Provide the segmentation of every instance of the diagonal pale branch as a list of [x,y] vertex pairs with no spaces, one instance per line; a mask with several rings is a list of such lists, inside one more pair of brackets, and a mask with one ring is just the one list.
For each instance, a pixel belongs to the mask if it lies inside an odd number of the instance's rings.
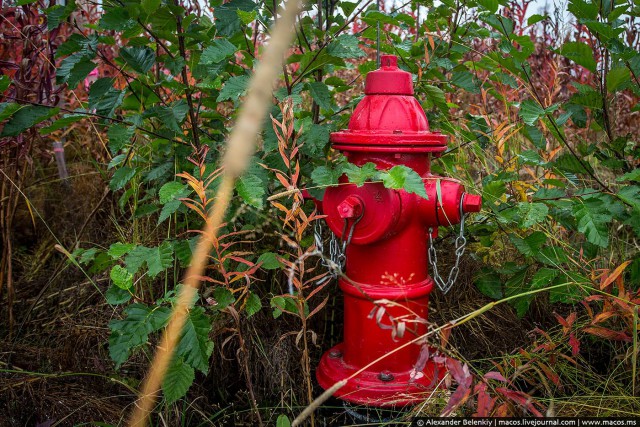
[[285,53],[293,37],[296,17],[302,6],[302,0],[287,0],[285,7],[272,32],[270,41],[250,83],[248,93],[236,123],[228,139],[226,152],[222,162],[224,174],[212,208],[193,256],[192,262],[185,275],[179,296],[161,340],[129,422],[129,426],[142,427],[147,425],[148,417],[153,409],[155,401],[188,314],[189,304],[195,296],[200,285],[200,280],[211,249],[211,237],[217,234],[233,193],[235,181],[247,168],[255,148],[255,144],[264,119],[271,104],[273,86],[281,69]]

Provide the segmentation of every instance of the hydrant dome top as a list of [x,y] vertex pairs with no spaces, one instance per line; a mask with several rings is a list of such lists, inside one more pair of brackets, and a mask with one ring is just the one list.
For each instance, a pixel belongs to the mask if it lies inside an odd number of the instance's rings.
[[397,64],[398,60],[395,55],[382,55],[380,59],[381,68],[367,74],[365,85],[365,95],[372,95],[384,94],[395,95],[406,95],[410,96],[414,94],[414,91],[411,74],[398,68]]
[[396,55],[382,55],[380,68],[367,74],[365,85],[365,95],[355,109],[350,120],[348,129],[332,133],[331,138],[334,148],[345,151],[394,152],[407,152],[440,153],[446,149],[446,137],[438,132],[430,132],[427,118],[423,109],[417,99],[413,96],[414,92],[411,73],[398,68]]

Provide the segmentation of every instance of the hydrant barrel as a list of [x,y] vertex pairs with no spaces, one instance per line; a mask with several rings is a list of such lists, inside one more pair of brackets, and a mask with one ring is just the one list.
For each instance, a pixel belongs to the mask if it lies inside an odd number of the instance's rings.
[[398,68],[395,55],[382,55],[381,68],[368,74],[365,83],[365,95],[353,112],[348,128],[331,134],[332,147],[343,153],[351,163],[360,166],[372,161],[378,170],[388,170],[398,165],[408,166],[422,177],[428,199],[406,191],[385,188],[380,182],[369,182],[359,186],[349,183],[346,175],[340,178],[341,185],[327,188],[321,205],[328,225],[337,236],[347,242],[345,276],[338,281],[344,296],[344,341],[325,353],[315,374],[321,386],[327,388],[359,371],[363,371],[336,392],[336,396],[353,403],[377,406],[407,405],[423,400],[444,375],[446,369],[430,360],[418,371],[414,370],[423,349],[421,343],[398,347],[426,333],[429,295],[435,284],[428,271],[428,233],[440,226],[449,226],[461,222],[463,213],[480,211],[481,197],[466,193],[459,181],[430,174],[431,157],[440,155],[446,148],[446,137],[437,131],[432,132],[423,109],[415,98],[411,74]]

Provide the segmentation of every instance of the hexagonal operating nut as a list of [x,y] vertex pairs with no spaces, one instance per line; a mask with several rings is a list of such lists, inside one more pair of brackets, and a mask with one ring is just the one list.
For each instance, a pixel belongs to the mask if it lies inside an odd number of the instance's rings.
[[478,212],[481,210],[482,202],[482,197],[479,195],[465,193],[462,207],[464,212],[468,213],[471,212]]
[[337,210],[340,217],[344,219],[358,218],[362,215],[364,208],[362,200],[358,196],[350,195],[343,201],[337,206]]

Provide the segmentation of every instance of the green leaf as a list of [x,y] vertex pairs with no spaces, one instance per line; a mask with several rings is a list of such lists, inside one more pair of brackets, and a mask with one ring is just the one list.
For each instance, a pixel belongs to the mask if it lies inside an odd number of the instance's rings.
[[534,225],[543,221],[544,221],[549,212],[548,206],[542,203],[538,203],[520,202],[518,205],[518,212],[521,217],[520,227],[525,228],[529,228]]
[[584,234],[588,241],[593,244],[602,247],[607,247],[609,242],[608,238],[609,232],[608,224],[611,220],[612,216],[604,211],[604,208],[599,200],[590,199],[582,201],[579,200],[574,203],[573,212],[577,222],[578,231]]
[[301,149],[307,154],[314,156],[321,154],[329,141],[330,135],[330,131],[329,126],[317,124],[311,124],[311,126],[303,132],[300,141],[304,144]]
[[188,390],[192,384],[195,378],[195,372],[193,368],[184,362],[183,357],[174,357],[168,368],[162,384],[162,388],[166,402],[170,404],[185,396]]
[[72,115],[67,115],[53,122],[52,125],[39,129],[39,133],[42,135],[47,135],[57,130],[62,129],[76,122],[81,120],[86,117],[84,114],[70,114]]
[[112,87],[113,79],[109,78],[99,78],[91,86],[89,92],[89,110],[95,110],[97,114],[108,117],[113,117],[115,110],[122,102],[124,98],[125,91],[116,89]]
[[519,237],[514,234],[508,234],[511,241],[518,250],[521,253],[526,256],[534,256],[544,243],[546,242],[547,238],[544,233],[539,231],[535,231],[525,238],[524,239]]
[[161,4],[161,0],[141,0],[141,4],[142,8],[147,14],[151,14],[155,12]]
[[529,17],[527,21],[527,25],[530,26],[542,21],[548,18],[548,16],[546,16],[538,14],[534,14]]
[[560,271],[559,269],[540,268],[533,277],[531,281],[531,289],[534,290],[542,289],[550,285],[553,280],[557,277]]
[[590,165],[586,159],[582,159],[582,162],[571,153],[564,153],[557,158],[554,163],[554,166],[560,170],[565,172],[576,173],[584,173],[593,172],[593,169]]
[[412,169],[403,165],[396,165],[387,172],[381,172],[381,178],[385,187],[395,189],[403,189],[409,193],[414,193],[428,200],[428,198],[422,178]]
[[342,171],[338,170],[325,166],[319,166],[312,171],[311,177],[314,184],[318,186],[330,186],[338,184],[338,178],[342,175]]
[[165,204],[171,200],[175,199],[176,195],[180,194],[187,186],[178,181],[172,181],[165,184],[160,188],[159,193],[159,199],[160,203]]
[[545,110],[533,100],[526,100],[520,103],[518,115],[522,118],[523,122],[531,126],[535,125],[540,118],[545,115]]
[[467,71],[454,71],[452,75],[451,83],[454,85],[472,93],[479,93],[480,89],[477,80],[473,74]]
[[153,248],[149,248],[148,252],[145,258],[148,267],[149,275],[152,278],[173,265],[173,248],[169,242],[163,242],[160,246]]
[[116,364],[116,369],[120,366],[128,359],[131,352],[134,348],[147,342],[149,333],[156,331],[165,326],[170,314],[170,310],[165,307],[159,307],[151,308],[143,304],[136,303],[129,306],[124,310],[125,318],[121,320],[113,320],[108,324],[111,331],[109,342],[109,352],[112,359]]
[[0,75],[0,93],[4,92],[10,86],[11,82],[10,78],[6,75]]
[[366,56],[366,54],[359,48],[359,40],[356,36],[347,34],[342,34],[329,44],[327,51],[328,54],[335,57],[344,59],[359,58]]
[[107,253],[112,259],[116,259],[120,258],[125,255],[132,250],[136,246],[133,244],[127,244],[118,242],[111,245]]
[[108,304],[113,305],[123,304],[127,302],[132,298],[132,294],[128,291],[120,288],[118,286],[112,285],[107,290],[105,293],[105,297]]
[[209,334],[211,330],[211,322],[205,312],[203,307],[197,306],[189,309],[189,315],[186,320],[176,352],[177,356],[183,356],[185,363],[205,374],[208,372],[209,362],[209,358],[213,350],[214,344],[209,338]]
[[435,86],[429,85],[424,85],[423,88],[426,95],[429,101],[445,114],[447,114],[449,110],[449,106],[448,106],[444,92],[439,88]]
[[133,285],[133,275],[128,271],[124,268],[119,265],[112,266],[110,273],[110,278],[115,285],[120,288],[124,290],[130,289]]
[[22,108],[26,108],[25,107],[19,104],[15,103],[11,103],[3,102],[5,103],[0,103],[0,121],[4,121],[4,120],[12,115],[17,111]]
[[499,275],[494,271],[486,268],[482,270],[482,274],[475,279],[475,283],[478,289],[485,295],[491,298],[496,299],[501,299],[503,296],[502,287],[502,283]]
[[121,124],[117,124],[109,127],[107,134],[109,142],[108,144],[110,151],[114,154],[118,153],[122,148],[130,142],[133,136],[135,131],[135,127],[131,126],[126,126]]
[[261,267],[266,270],[271,270],[278,269],[282,267],[282,265],[278,259],[276,254],[271,252],[266,252],[261,254],[257,261],[257,264],[262,263]]
[[593,73],[596,73],[596,62],[593,55],[593,50],[587,43],[575,41],[573,42],[567,42],[562,45],[559,51],[562,55],[571,60],[577,64],[582,66]]
[[251,317],[259,311],[262,307],[260,299],[257,295],[252,292],[251,291],[246,299],[245,310],[247,314],[247,318]]
[[630,205],[637,210],[640,211],[640,186],[636,185],[629,185],[621,188],[618,192],[617,197],[624,202]]
[[311,95],[315,101],[322,109],[332,111],[332,102],[331,95],[328,88],[326,84],[321,82],[312,82],[308,84]]
[[619,182],[629,181],[633,181],[640,182],[640,167],[639,167],[630,172],[627,173],[622,176],[615,179]]
[[91,58],[94,54],[90,56],[83,52],[79,52],[64,58],[56,71],[56,83],[61,84],[68,83],[69,89],[74,89],[82,80],[86,78],[91,71],[98,65],[91,61]]
[[279,415],[276,421],[276,427],[290,427],[291,425],[289,418],[286,415],[282,414],[280,415]]
[[258,176],[249,173],[241,176],[236,183],[236,190],[245,203],[258,209],[262,209],[264,205],[263,198],[265,194],[265,187],[262,181]]
[[235,46],[226,39],[215,39],[212,44],[205,49],[202,53],[200,60],[200,64],[206,65],[214,63],[218,63],[235,54],[237,50],[236,46]]
[[239,10],[247,12],[253,11],[257,8],[256,4],[250,0],[233,0],[214,8],[214,15],[216,22],[216,27],[218,35],[225,37],[231,37],[240,31],[242,27],[242,22],[237,12]]
[[136,71],[143,74],[148,72],[151,69],[155,62],[155,52],[147,46],[135,46],[131,47],[123,47],[120,51],[120,57],[132,68]]
[[349,179],[349,182],[356,184],[358,187],[363,185],[367,181],[375,178],[378,172],[375,163],[369,162],[361,167],[357,167],[356,165],[350,163],[345,166],[344,171]]
[[228,100],[238,100],[240,96],[244,94],[247,88],[249,83],[250,77],[246,75],[232,77],[225,83],[216,100],[216,102],[220,102]]
[[124,166],[116,170],[109,183],[109,186],[112,191],[116,191],[120,190],[134,177],[136,173],[136,169],[130,167]]
[[57,113],[60,109],[41,106],[34,106],[28,105],[21,108],[5,104],[5,111],[15,110],[3,127],[0,137],[16,136],[33,126],[49,118]]
[[162,390],[164,393],[164,398],[169,404],[174,402],[187,394],[188,391],[196,377],[195,372],[192,367],[184,363],[183,357],[174,357],[162,382]]
[[105,13],[101,17],[99,23],[100,27],[106,30],[122,31],[132,28],[138,24],[130,17],[129,13],[125,7],[115,6],[116,7],[106,8]]
[[217,310],[221,310],[227,307],[231,304],[235,302],[235,297],[231,291],[223,287],[218,287],[214,289],[213,296],[216,302],[216,306],[215,307]]
[[628,87],[631,82],[631,77],[630,72],[628,68],[623,66],[619,66],[611,69],[607,74],[607,87],[608,91],[613,93],[624,89]]
[[498,10],[499,4],[498,0],[478,0],[478,4],[482,6],[485,9],[492,13],[494,13]]
[[75,9],[75,0],[70,0],[65,6],[59,5],[55,5],[47,9],[46,8],[47,24],[47,29],[50,31],[56,28],[65,20],[66,20]]

